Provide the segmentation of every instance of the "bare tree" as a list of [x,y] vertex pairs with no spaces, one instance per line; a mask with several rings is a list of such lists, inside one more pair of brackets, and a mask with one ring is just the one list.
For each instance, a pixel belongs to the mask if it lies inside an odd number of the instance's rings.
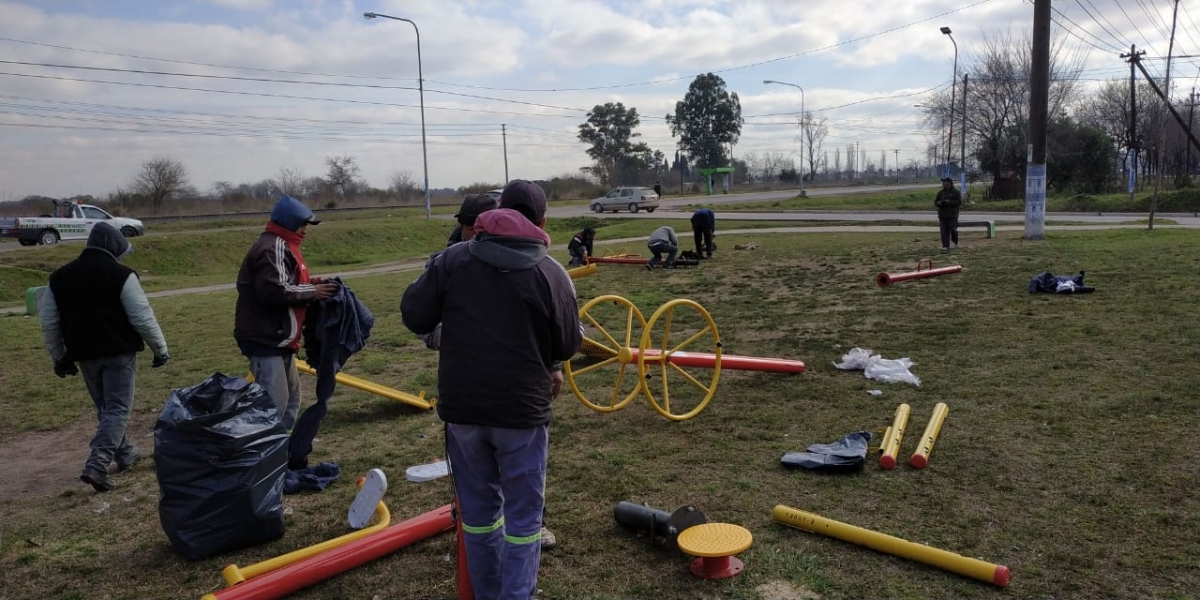
[[188,179],[185,167],[178,161],[168,157],[156,157],[145,162],[141,165],[141,170],[135,178],[132,186],[135,192],[149,198],[155,211],[159,210],[164,202],[184,189],[188,184]]
[[801,131],[800,139],[801,147],[801,164],[807,166],[808,173],[806,177],[810,178],[815,175],[816,170],[819,160],[818,156],[822,151],[823,142],[828,133],[827,118],[815,118],[811,111],[807,111],[797,125]]
[[298,168],[281,167],[276,176],[272,180],[272,185],[284,194],[293,197],[302,195],[304,181],[305,177]]
[[328,168],[327,182],[331,189],[335,190],[343,198],[353,194],[360,170],[354,158],[347,155],[339,157],[326,157],[325,161]]
[[409,170],[397,170],[392,173],[389,178],[389,190],[395,193],[401,202],[414,195],[420,189],[415,178]]
[[[1029,74],[1032,68],[1032,39],[1027,31],[1017,39],[1010,30],[984,35],[981,49],[967,59],[964,71],[970,72],[965,132],[971,154],[978,156],[982,167],[998,178],[1004,172],[1022,168],[1026,157],[1025,140],[1028,128],[1029,92]],[[1082,51],[1067,49],[1065,36],[1060,36],[1051,49],[1050,66],[1049,115],[1060,115],[1068,105],[1075,102],[1081,90],[1079,80],[1085,58]],[[951,89],[947,88],[925,104],[926,125],[936,132],[948,131],[949,126]],[[953,127],[956,136],[963,135],[961,95],[955,98]],[[942,148],[943,153],[935,162],[940,163],[948,157],[957,155],[959,144],[954,148]]]

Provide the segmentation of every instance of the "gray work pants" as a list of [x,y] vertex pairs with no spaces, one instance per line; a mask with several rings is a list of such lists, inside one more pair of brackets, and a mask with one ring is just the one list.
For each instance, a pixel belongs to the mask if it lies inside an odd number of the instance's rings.
[[300,403],[300,385],[294,354],[282,355],[250,357],[249,369],[255,382],[263,388],[273,400],[286,430],[291,432],[297,419]]
[[114,458],[119,463],[127,461],[134,451],[133,446],[128,441],[126,433],[135,391],[136,353],[118,355],[79,362],[80,371],[97,410],[98,425],[90,444],[90,453],[84,468],[106,473]]

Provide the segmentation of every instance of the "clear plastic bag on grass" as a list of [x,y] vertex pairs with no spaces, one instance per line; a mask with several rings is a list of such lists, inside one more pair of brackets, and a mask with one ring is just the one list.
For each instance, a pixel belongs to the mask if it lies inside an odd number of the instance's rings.
[[902,382],[920,386],[920,379],[909,370],[915,363],[908,357],[897,359],[884,359],[881,355],[872,354],[872,350],[855,347],[842,356],[842,363],[834,363],[835,367],[844,370],[863,370],[866,378],[889,383]]

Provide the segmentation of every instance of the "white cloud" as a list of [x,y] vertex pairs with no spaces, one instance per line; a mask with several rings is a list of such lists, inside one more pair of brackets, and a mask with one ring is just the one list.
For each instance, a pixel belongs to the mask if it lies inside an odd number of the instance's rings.
[[[829,146],[859,142],[873,154],[898,147],[917,157],[927,143],[914,105],[921,96],[879,99],[934,87],[950,80],[954,49],[937,27],[953,26],[962,68],[987,33],[1010,27],[1018,34],[1029,27],[1033,8],[1026,3],[993,1],[908,27],[904,25],[971,4],[973,0],[758,0],[655,0],[603,3],[591,0],[526,0],[522,3],[482,2],[204,0],[185,4],[64,2],[49,4],[0,1],[4,37],[70,47],[196,63],[347,76],[327,77],[202,66],[0,41],[5,59],[271,79],[300,79],[414,88],[417,76],[416,37],[409,23],[361,18],[366,9],[410,18],[419,25],[431,185],[441,188],[504,178],[501,123],[507,124],[509,172],[512,177],[541,177],[576,171],[588,160],[575,136],[588,108],[614,100],[639,109],[642,139],[670,155],[676,146],[662,117],[682,98],[694,73],[716,71],[741,98],[745,115],[784,114],[748,120],[735,152],[794,150],[796,129],[786,123],[799,109],[799,91],[760,83],[768,78],[804,85],[805,107],[830,120]],[[382,186],[392,170],[422,171],[418,97],[416,90],[317,86],[257,81],[211,80],[0,65],[0,71],[72,79],[90,79],[244,92],[240,95],[0,75],[0,149],[0,186],[6,194],[101,194],[127,184],[142,160],[164,153],[185,161],[195,185],[203,190],[215,180],[251,183],[274,175],[282,165],[298,167],[307,175],[322,175],[325,155],[355,155],[367,180]],[[1125,64],[1068,36],[1067,45],[1091,50],[1087,66],[1101,74],[1123,70]],[[1076,8],[1059,8],[1098,36],[1107,35]],[[1130,37],[1136,35],[1117,9],[1102,6]],[[1175,50],[1200,52],[1182,35]],[[1158,38],[1143,42],[1166,50]],[[1156,28],[1144,22],[1140,30],[1153,34]],[[15,128],[16,123],[56,127]],[[276,97],[270,94],[332,100]]]

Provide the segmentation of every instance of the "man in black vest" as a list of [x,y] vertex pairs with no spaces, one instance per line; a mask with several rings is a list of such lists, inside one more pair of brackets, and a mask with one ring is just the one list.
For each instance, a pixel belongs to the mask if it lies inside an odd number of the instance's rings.
[[53,360],[55,374],[62,378],[82,372],[84,381],[96,407],[99,421],[81,479],[99,491],[108,491],[115,486],[108,474],[110,464],[115,463],[115,472],[126,471],[141,458],[140,451],[131,444],[126,434],[135,388],[136,354],[149,345],[154,353],[153,368],[162,367],[169,359],[168,347],[135,271],[118,263],[119,259],[133,250],[128,241],[113,226],[100,222],[93,227],[85,248],[78,258],[53,272],[39,311],[45,345]]

